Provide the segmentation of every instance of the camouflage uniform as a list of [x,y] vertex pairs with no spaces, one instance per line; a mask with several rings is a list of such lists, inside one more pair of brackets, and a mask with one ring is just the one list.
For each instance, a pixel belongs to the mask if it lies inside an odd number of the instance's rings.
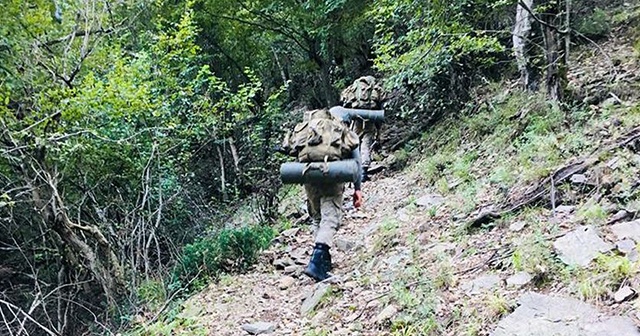
[[[384,98],[381,93],[382,89],[376,82],[374,76],[365,76],[359,78],[341,93],[341,100],[344,107],[348,108],[371,109],[382,109],[381,102]],[[371,164],[372,158],[371,152],[377,131],[377,127],[373,121],[362,119],[357,119],[352,121],[351,128],[358,136],[360,140],[360,152],[362,163],[362,167],[365,173]],[[372,96],[362,97],[360,96],[363,92],[360,85],[364,85],[370,88],[373,88],[371,92]]]
[[307,184],[304,185],[307,196],[307,206],[308,212],[312,220],[312,226],[315,243],[323,243],[330,247],[333,245],[333,237],[337,230],[341,225],[343,212],[342,207],[344,183],[337,183],[333,184],[321,184],[323,185]]
[[352,122],[351,128],[358,136],[360,140],[360,153],[362,162],[362,166],[365,171],[369,168],[372,160],[371,155],[372,148],[374,141],[374,137],[377,132],[377,128],[374,122],[367,120],[361,119],[357,119]]
[[[307,196],[307,208],[312,221],[313,232],[315,243],[310,262],[303,272],[317,281],[323,281],[330,276],[328,272],[332,270],[330,250],[333,245],[333,236],[341,225],[342,217],[342,207],[344,183],[329,182],[323,183],[308,183],[304,185]],[[305,133],[303,138],[294,138],[293,143],[290,134],[286,136],[282,146],[285,152],[296,157],[303,162],[308,162],[307,159],[313,160],[309,150],[304,154],[308,146],[313,146],[312,140],[319,139],[319,143],[323,144],[322,132],[309,134],[304,132],[304,127],[293,131]],[[361,174],[360,154],[357,147],[358,143],[358,138],[356,134],[345,127],[341,127],[341,134],[344,147],[351,151],[352,158],[356,160]],[[309,122],[301,126],[312,128],[310,120],[320,120],[312,118],[323,118],[319,112],[323,112],[330,116],[328,110],[316,110],[305,113],[303,122]],[[359,179],[354,184],[354,205],[358,207],[362,200]],[[300,146],[300,139],[303,139],[304,146]],[[336,132],[335,124],[330,129]],[[313,133],[323,128],[312,129]],[[328,153],[323,157],[328,160]],[[329,145],[333,147],[333,142]],[[346,153],[341,153],[342,157]]]

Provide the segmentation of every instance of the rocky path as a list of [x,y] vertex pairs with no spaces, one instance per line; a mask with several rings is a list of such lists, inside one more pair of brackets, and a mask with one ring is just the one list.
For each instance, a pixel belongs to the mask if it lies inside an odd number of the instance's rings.
[[[537,282],[546,269],[538,273],[515,270],[504,265],[524,231],[531,230],[528,223],[515,220],[491,231],[461,234],[447,198],[426,190],[415,176],[407,175],[381,178],[364,186],[368,206],[362,211],[356,211],[348,206],[349,191],[345,192],[346,219],[336,238],[336,247],[333,251],[336,277],[326,283],[316,284],[301,273],[309,257],[311,239],[304,226],[284,231],[276,240],[273,248],[266,252],[254,272],[224,278],[187,302],[186,307],[214,335],[270,334],[275,335],[388,335],[395,330],[397,335],[639,335],[630,315],[635,314],[635,308],[626,301],[635,297],[635,290],[628,289],[602,308],[577,300],[567,287],[561,284],[550,286]],[[550,247],[565,262],[576,266],[589,264],[599,253],[613,250],[616,245],[625,246],[624,239],[637,239],[640,227],[625,224],[612,230],[619,233],[610,242],[603,240],[595,228],[584,226],[559,236]],[[574,208],[556,208],[556,216],[569,220]]]

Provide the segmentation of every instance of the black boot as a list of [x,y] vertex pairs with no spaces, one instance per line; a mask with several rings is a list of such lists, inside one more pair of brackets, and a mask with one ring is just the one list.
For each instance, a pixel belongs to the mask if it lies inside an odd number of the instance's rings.
[[320,243],[316,243],[309,263],[305,269],[304,273],[319,282],[329,278],[328,272],[330,267],[331,259],[329,252],[329,248],[326,244]]
[[370,178],[368,172],[368,167],[362,167],[362,171],[361,182],[363,183],[370,180]]
[[[324,257],[323,259],[326,271],[329,272],[333,270],[331,256],[329,252],[329,248],[327,245],[326,249],[326,253],[324,253]],[[323,243],[322,245],[324,245]]]

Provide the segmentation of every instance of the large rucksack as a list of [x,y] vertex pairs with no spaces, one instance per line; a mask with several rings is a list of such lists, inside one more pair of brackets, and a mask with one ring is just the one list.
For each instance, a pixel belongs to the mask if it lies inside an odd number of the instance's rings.
[[304,121],[296,125],[292,131],[285,138],[283,147],[288,153],[297,157],[299,162],[312,162],[335,161],[349,157],[351,153],[359,144],[359,139],[357,135],[348,129],[348,127],[324,109],[307,112],[308,116]]
[[384,93],[381,86],[377,84],[375,78],[371,76],[364,76],[355,80],[353,84],[344,89],[340,98],[344,107],[350,108],[369,109],[381,109],[384,98]]

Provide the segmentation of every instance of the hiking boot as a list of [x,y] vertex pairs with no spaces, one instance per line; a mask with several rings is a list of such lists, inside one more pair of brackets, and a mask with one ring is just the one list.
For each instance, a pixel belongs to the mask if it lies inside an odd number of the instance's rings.
[[363,167],[362,170],[361,182],[363,183],[369,181],[370,179],[368,172],[368,167]]
[[314,249],[310,261],[303,273],[319,282],[324,280],[330,277],[327,273],[329,270],[331,259],[329,252],[329,248],[326,244],[318,243],[314,247]]
[[326,249],[326,253],[323,254],[323,258],[324,268],[327,272],[329,272],[333,269],[332,264],[331,256],[329,252],[329,248],[328,245]]

